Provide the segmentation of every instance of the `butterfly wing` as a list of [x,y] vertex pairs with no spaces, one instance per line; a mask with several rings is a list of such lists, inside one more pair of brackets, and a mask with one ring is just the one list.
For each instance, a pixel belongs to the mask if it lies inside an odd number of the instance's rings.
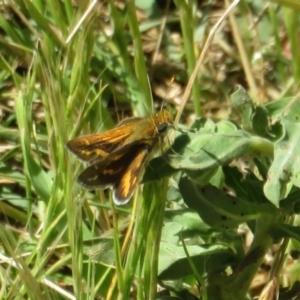
[[130,199],[140,181],[141,176],[150,153],[147,145],[139,149],[139,150],[133,158],[129,166],[123,174],[120,180],[114,185],[113,190],[113,199],[116,204],[123,204],[127,203]]
[[124,204],[129,201],[140,179],[143,170],[151,149],[148,144],[132,143],[115,151],[109,155],[98,161],[97,161],[84,170],[78,177],[78,182],[86,188],[102,188],[111,187],[113,190],[113,197],[116,204]]
[[109,131],[102,133],[94,134],[83,136],[78,137],[71,140],[66,144],[67,149],[77,156],[80,159],[84,161],[93,162],[98,159],[107,155],[117,149],[125,143],[128,138],[132,133],[130,130],[120,130],[120,128],[116,128]]
[[[149,128],[149,124],[152,125],[151,121],[149,122],[150,119],[133,118],[129,118],[122,122],[115,128],[111,130],[101,133],[82,136],[78,137],[71,140],[66,144],[67,149],[75,155],[80,159],[84,161],[92,163],[123,147],[128,144],[135,144],[136,142],[143,143],[145,139],[144,137],[147,133],[147,128]],[[150,125],[150,130],[152,128]],[[140,134],[135,134],[137,132]],[[149,138],[152,139],[152,136]]]

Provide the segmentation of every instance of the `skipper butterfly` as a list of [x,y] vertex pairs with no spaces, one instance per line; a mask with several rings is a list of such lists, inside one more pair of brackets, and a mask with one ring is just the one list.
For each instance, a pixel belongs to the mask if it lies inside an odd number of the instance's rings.
[[129,201],[139,182],[146,163],[153,152],[162,141],[166,134],[169,127],[173,127],[173,119],[169,112],[164,110],[152,116],[141,118],[129,118],[122,121],[113,129],[106,132],[77,137],[69,141],[66,146],[68,150],[82,160],[91,164],[78,176],[77,181],[84,187],[90,189],[100,188],[103,189],[110,187],[113,192],[113,199],[116,204],[124,204]]

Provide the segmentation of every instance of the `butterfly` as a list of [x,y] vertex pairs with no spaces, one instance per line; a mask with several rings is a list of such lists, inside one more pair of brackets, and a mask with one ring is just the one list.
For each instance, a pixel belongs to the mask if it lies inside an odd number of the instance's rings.
[[66,145],[67,149],[83,161],[88,162],[90,165],[78,176],[77,181],[84,187],[89,189],[102,188],[100,189],[111,188],[113,192],[113,199],[116,204],[126,204],[132,196],[142,176],[145,165],[153,152],[164,139],[169,128],[173,126],[173,119],[171,115],[168,111],[163,110],[158,113],[149,117],[139,118],[129,118],[122,121],[113,129],[100,133],[77,137],[69,141]]

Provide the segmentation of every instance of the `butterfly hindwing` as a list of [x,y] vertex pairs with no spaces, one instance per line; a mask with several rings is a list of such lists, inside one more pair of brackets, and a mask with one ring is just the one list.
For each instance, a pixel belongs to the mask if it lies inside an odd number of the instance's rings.
[[101,188],[112,187],[114,200],[117,204],[123,204],[129,201],[140,179],[141,174],[150,150],[149,145],[145,144],[134,143],[123,147],[110,154],[109,156],[97,161],[85,169],[78,177],[78,182],[86,188]]
[[123,204],[127,203],[130,199],[136,187],[140,180],[142,173],[144,169],[144,166],[149,156],[149,152],[148,145],[140,148],[136,154],[121,178],[113,187],[113,196],[115,203],[119,204]]

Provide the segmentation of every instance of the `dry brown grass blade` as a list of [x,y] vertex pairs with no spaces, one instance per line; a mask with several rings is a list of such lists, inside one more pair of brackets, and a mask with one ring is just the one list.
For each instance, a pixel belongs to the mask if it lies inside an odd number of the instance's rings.
[[217,31],[221,24],[224,20],[229,14],[237,5],[239,2],[239,0],[235,0],[226,10],[215,25],[214,26],[210,32],[202,50],[197,61],[197,63],[191,76],[186,87],[182,100],[182,101],[177,114],[174,122],[174,126],[177,127],[179,121],[182,114],[183,110],[190,95],[191,89],[194,82],[198,73],[200,67],[211,43]]

